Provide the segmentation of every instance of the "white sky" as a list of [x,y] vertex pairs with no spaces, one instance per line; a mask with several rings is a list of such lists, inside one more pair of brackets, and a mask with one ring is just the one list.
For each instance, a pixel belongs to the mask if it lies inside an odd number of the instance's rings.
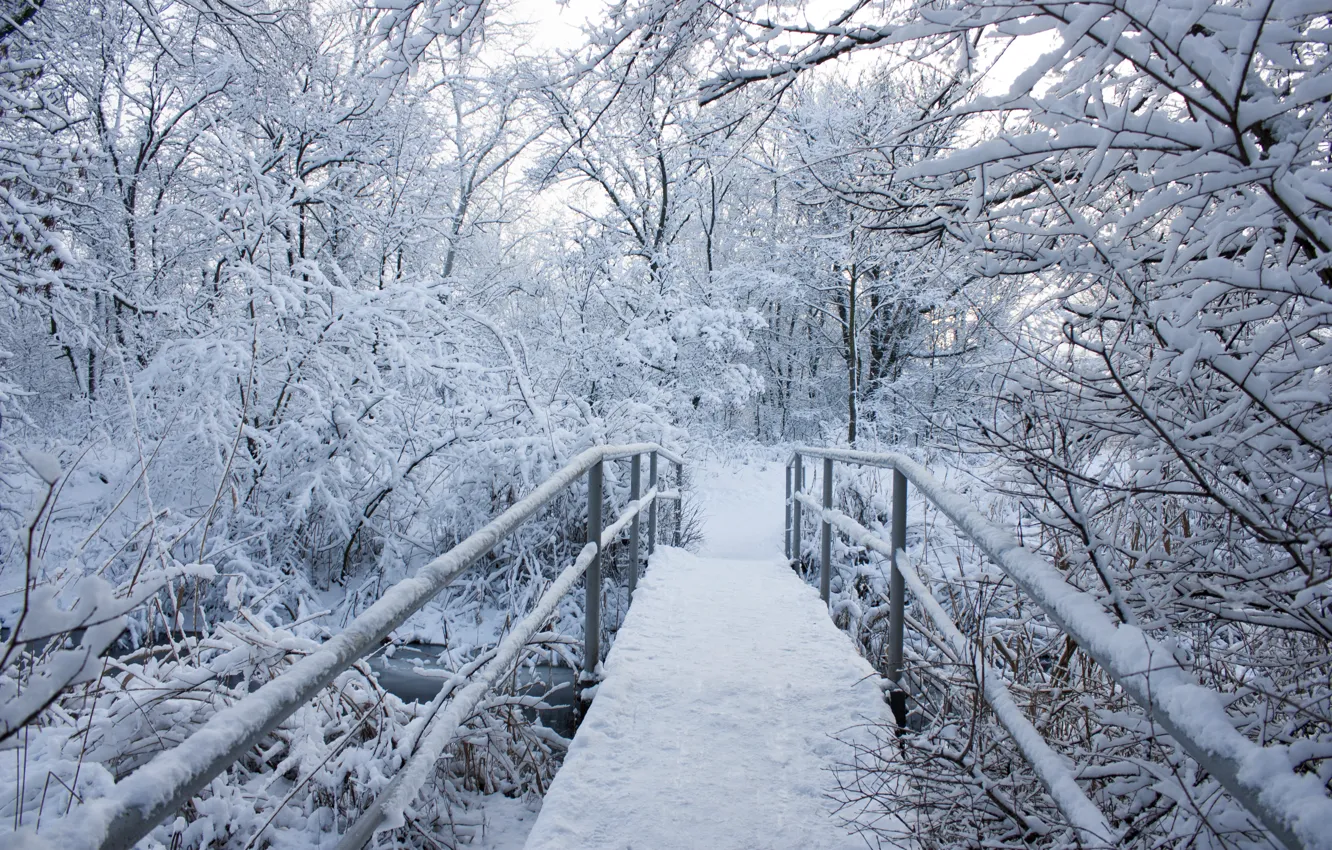
[[532,22],[530,45],[536,49],[550,51],[576,48],[582,41],[581,25],[590,17],[600,15],[607,6],[607,0],[508,0],[508,5],[499,13],[508,20]]
[[[499,14],[510,22],[524,21],[533,24],[528,30],[529,45],[539,52],[575,49],[583,42],[582,26],[587,20],[603,15],[609,0],[509,0]],[[1054,43],[1052,36],[1047,34],[1023,37],[1002,56],[982,87],[985,95],[1002,95],[1017,75]],[[815,23],[831,18],[843,9],[840,0],[812,0],[805,7],[806,18]],[[848,63],[854,64],[858,58],[851,58]]]

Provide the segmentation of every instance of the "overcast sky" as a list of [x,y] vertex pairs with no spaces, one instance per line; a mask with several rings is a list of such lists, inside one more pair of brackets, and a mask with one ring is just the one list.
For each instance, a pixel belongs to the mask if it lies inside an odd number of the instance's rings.
[[[530,39],[531,46],[543,51],[577,48],[583,40],[582,26],[586,20],[603,14],[610,0],[508,0],[509,5],[499,12],[506,20],[531,22]],[[983,88],[986,94],[995,95],[1003,94],[1018,74],[1055,43],[1052,37],[1046,34],[1026,37],[1010,47],[992,70]],[[818,15],[821,10],[826,12],[825,18],[833,17],[841,8],[834,0],[813,0],[804,6],[809,19],[816,22],[824,19]]]

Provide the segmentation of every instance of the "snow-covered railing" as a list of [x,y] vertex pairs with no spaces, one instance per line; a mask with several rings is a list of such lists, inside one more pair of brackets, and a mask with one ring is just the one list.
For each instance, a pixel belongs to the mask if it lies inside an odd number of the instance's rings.
[[[1261,746],[1239,732],[1227,713],[1222,695],[1198,684],[1168,649],[1136,626],[1116,622],[1093,596],[1069,584],[1052,564],[994,524],[964,498],[944,488],[925,468],[902,454],[797,447],[787,467],[787,555],[801,557],[802,507],[814,510],[821,523],[821,594],[828,600],[833,526],[860,544],[888,556],[891,562],[888,679],[894,684],[889,701],[899,726],[905,725],[906,695],[901,683],[905,587],[907,583],[951,646],[964,658],[967,641],[905,560],[907,481],[913,485],[1002,570],[1160,726],[1290,850],[1332,850],[1332,802],[1318,778],[1295,773],[1287,746]],[[1104,816],[1081,791],[1062,758],[1054,753],[1013,701],[998,671],[985,666],[978,652],[976,662],[985,682],[984,695],[1065,816],[1088,844],[1112,846],[1116,841]],[[833,462],[880,467],[894,471],[890,545],[833,507]],[[804,492],[804,459],[823,459],[822,503]]]
[[476,674],[468,685],[452,697],[447,706],[434,714],[421,734],[416,750],[370,807],[342,837],[337,850],[361,850],[377,830],[394,828],[403,824],[403,815],[432,774],[446,747],[455,739],[478,704],[497,682],[512,669],[524,647],[549,619],[562,599],[584,575],[601,550],[613,542],[632,520],[636,525],[643,508],[653,504],[658,495],[654,487],[641,497],[630,502],[618,520],[601,534],[600,543],[588,542],[575,559],[547,589],[533,610],[500,643],[493,658]]
[[[393,587],[338,634],[259,689],[218,712],[175,748],[162,752],[115,785],[110,793],[81,807],[81,816],[41,836],[53,846],[128,850],[358,660],[382,645],[388,635],[557,495],[586,473],[588,480],[588,545],[545,593],[533,612],[499,645],[494,659],[480,670],[470,685],[454,695],[447,709],[436,714],[402,772],[344,838],[341,848],[359,848],[376,830],[391,826],[415,797],[434,764],[481,699],[580,576],[587,579],[583,678],[595,679],[599,659],[601,550],[627,526],[630,530],[630,593],[637,580],[641,513],[647,509],[648,551],[654,550],[657,536],[657,502],[668,495],[657,491],[659,457],[675,464],[677,481],[674,542],[679,544],[681,512],[678,491],[683,485],[683,458],[659,445],[646,443],[589,448],[488,524]],[[631,460],[630,502],[619,520],[608,528],[602,528],[603,462],[626,458]],[[641,459],[649,455],[649,490],[641,492]]]

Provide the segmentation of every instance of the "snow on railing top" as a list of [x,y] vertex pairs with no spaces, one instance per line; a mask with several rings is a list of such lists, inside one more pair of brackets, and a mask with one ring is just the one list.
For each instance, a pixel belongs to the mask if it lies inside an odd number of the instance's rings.
[[1069,584],[1047,559],[1019,544],[1013,535],[992,523],[965,498],[947,489],[921,465],[902,454],[796,447],[793,456],[815,457],[853,464],[889,468],[901,473],[987,556],[1069,636],[1209,773],[1291,850],[1332,850],[1332,802],[1318,778],[1295,773],[1287,746],[1261,746],[1237,731],[1220,694],[1197,683],[1166,647],[1136,626],[1115,622],[1094,596]]
[[[1000,673],[991,668],[978,653],[973,660],[987,700],[1055,802],[1077,832],[1082,847],[1109,847],[1114,845],[1115,834],[1103,814],[1082,791],[1068,765],[1048,744],[1031,721],[1022,713]],[[960,661],[968,656],[968,641],[912,567],[898,559],[896,565],[907,583]],[[854,542],[889,557],[893,554],[889,545],[841,511],[823,508],[813,497],[797,492],[795,497],[814,510],[820,518],[838,528]]]
[[581,453],[517,503],[444,554],[433,559],[412,576],[396,583],[338,634],[260,688],[218,712],[176,747],[162,752],[115,785],[110,794],[82,805],[79,815],[41,834],[55,848],[99,847],[103,850],[127,850],[198,792],[359,659],[378,647],[393,631],[564,489],[602,461],[655,452],[672,463],[683,464],[680,456],[654,443],[593,447]]
[[[448,706],[431,719],[414,753],[397,773],[389,785],[343,836],[337,850],[360,850],[380,831],[403,825],[403,814],[432,775],[436,764],[447,746],[454,740],[481,699],[518,660],[520,652],[531,638],[551,617],[560,601],[586,572],[598,551],[598,546],[590,541],[545,592],[531,613],[506,636],[497,649],[495,657],[485,665],[470,684],[452,698]],[[658,496],[654,488],[639,499],[629,503],[618,520],[602,532],[599,545],[604,549]]]

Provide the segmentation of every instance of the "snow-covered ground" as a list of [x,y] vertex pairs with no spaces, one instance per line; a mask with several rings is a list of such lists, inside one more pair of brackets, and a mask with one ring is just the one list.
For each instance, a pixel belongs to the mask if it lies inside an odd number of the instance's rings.
[[747,463],[732,465],[715,462],[703,466],[692,475],[690,482],[695,488],[694,496],[702,509],[704,539],[699,549],[706,558],[749,559],[778,557],[782,555],[784,524],[784,466],[782,461],[751,460]]
[[471,847],[483,850],[522,850],[529,833],[535,822],[541,803],[534,799],[511,798],[502,794],[491,794],[478,798],[476,808],[470,811],[482,824],[476,832]]
[[737,468],[709,468],[697,475],[707,536],[698,555],[666,547],[655,554],[606,664],[606,678],[550,790],[526,846],[531,850],[577,848],[863,848],[864,841],[847,833],[832,810],[833,765],[851,761],[850,745],[840,740],[864,734],[856,727],[885,719],[877,676],[830,620],[817,594],[794,575],[781,557],[783,467],[770,463]]

